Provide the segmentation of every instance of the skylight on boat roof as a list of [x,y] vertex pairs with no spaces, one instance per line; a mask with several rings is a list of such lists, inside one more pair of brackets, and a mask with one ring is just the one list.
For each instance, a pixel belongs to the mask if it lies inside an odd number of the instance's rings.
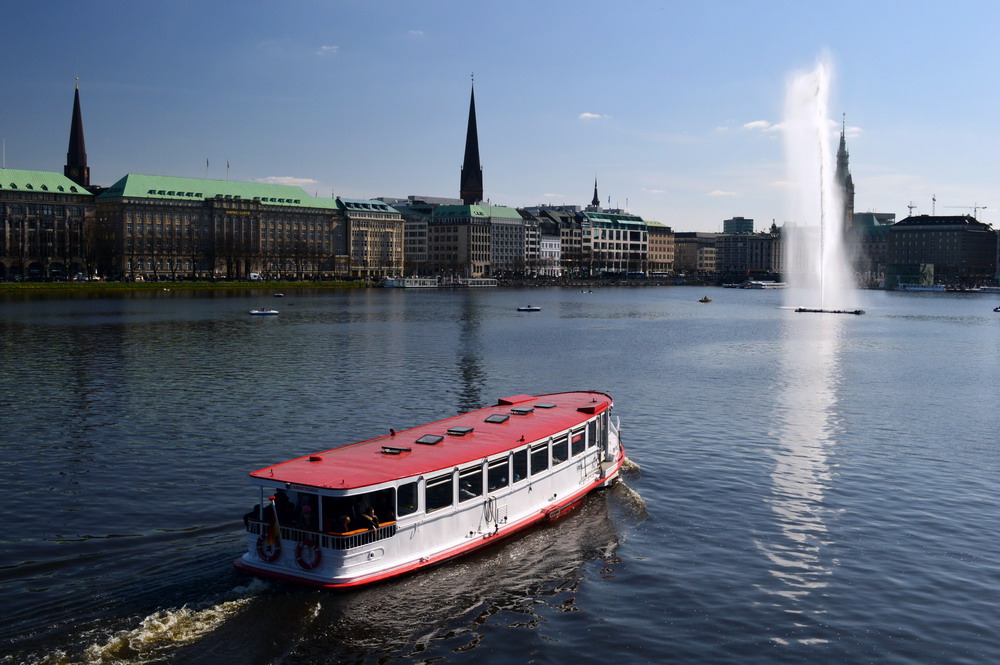
[[511,413],[517,415],[528,415],[534,411],[534,407],[514,407],[511,409]]
[[460,436],[464,436],[474,431],[474,427],[462,426],[456,426],[448,429],[447,432],[449,435]]
[[509,420],[509,415],[505,414],[495,414],[488,416],[485,420],[485,422],[494,423],[503,423]]
[[536,408],[541,408],[546,409],[555,408],[557,405],[553,403],[537,403],[539,404],[535,404]]
[[434,445],[442,441],[444,438],[442,435],[426,434],[417,439],[415,443],[426,445]]
[[406,452],[410,452],[412,448],[404,447],[382,446],[381,452],[384,454],[397,455]]

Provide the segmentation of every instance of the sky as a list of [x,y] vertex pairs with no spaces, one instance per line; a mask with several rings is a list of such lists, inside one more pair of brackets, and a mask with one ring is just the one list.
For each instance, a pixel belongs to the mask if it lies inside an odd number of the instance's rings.
[[828,2],[761,0],[638,1],[544,0],[274,0],[137,2],[133,0],[41,1],[6,6],[0,48],[0,130],[5,168],[58,171],[65,165],[75,79],[79,81],[91,182],[105,187],[130,173],[296,184],[312,195],[358,198],[422,196],[457,197],[473,76],[486,198],[495,205],[589,204],[597,178],[602,203],[684,231],[721,231],[723,220],[736,216],[754,218],[757,231],[791,220],[782,126],[787,81],[825,56],[836,71],[830,101],[833,140],[844,117],[858,211],[927,214],[975,214],[983,221],[1000,227],[999,152],[1000,2],[881,0]]

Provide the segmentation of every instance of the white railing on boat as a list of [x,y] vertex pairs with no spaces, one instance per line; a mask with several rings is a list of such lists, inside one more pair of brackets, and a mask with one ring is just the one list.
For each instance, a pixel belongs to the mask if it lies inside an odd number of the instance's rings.
[[[396,532],[396,523],[392,522],[373,529],[356,530],[342,534],[338,534],[306,530],[294,527],[280,526],[280,539],[296,542],[308,541],[318,542],[321,548],[340,550],[346,550],[365,545],[394,536]],[[250,519],[247,524],[247,531],[252,534],[263,535],[267,527],[265,522]]]

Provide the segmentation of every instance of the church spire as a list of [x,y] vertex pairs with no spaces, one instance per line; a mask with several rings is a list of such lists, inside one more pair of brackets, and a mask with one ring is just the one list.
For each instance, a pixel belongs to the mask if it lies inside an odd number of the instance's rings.
[[76,79],[74,102],[66,164],[64,168],[64,175],[86,189],[90,186],[90,175],[85,146],[83,128],[82,116],[79,93],[79,79]]
[[461,171],[460,196],[465,205],[473,205],[483,201],[483,181],[482,168],[480,163],[478,137],[473,86],[471,96],[464,160]]
[[591,204],[593,207],[598,208],[600,207],[600,201],[598,193],[598,183],[597,178],[595,175],[594,194]]

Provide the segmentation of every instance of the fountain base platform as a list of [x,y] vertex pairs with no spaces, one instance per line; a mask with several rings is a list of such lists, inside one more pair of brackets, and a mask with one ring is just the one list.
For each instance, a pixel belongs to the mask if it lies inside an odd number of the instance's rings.
[[865,313],[863,309],[847,310],[832,310],[817,308],[813,308],[797,307],[794,312],[801,313],[805,312],[808,313],[816,313],[839,314],[861,315]]

